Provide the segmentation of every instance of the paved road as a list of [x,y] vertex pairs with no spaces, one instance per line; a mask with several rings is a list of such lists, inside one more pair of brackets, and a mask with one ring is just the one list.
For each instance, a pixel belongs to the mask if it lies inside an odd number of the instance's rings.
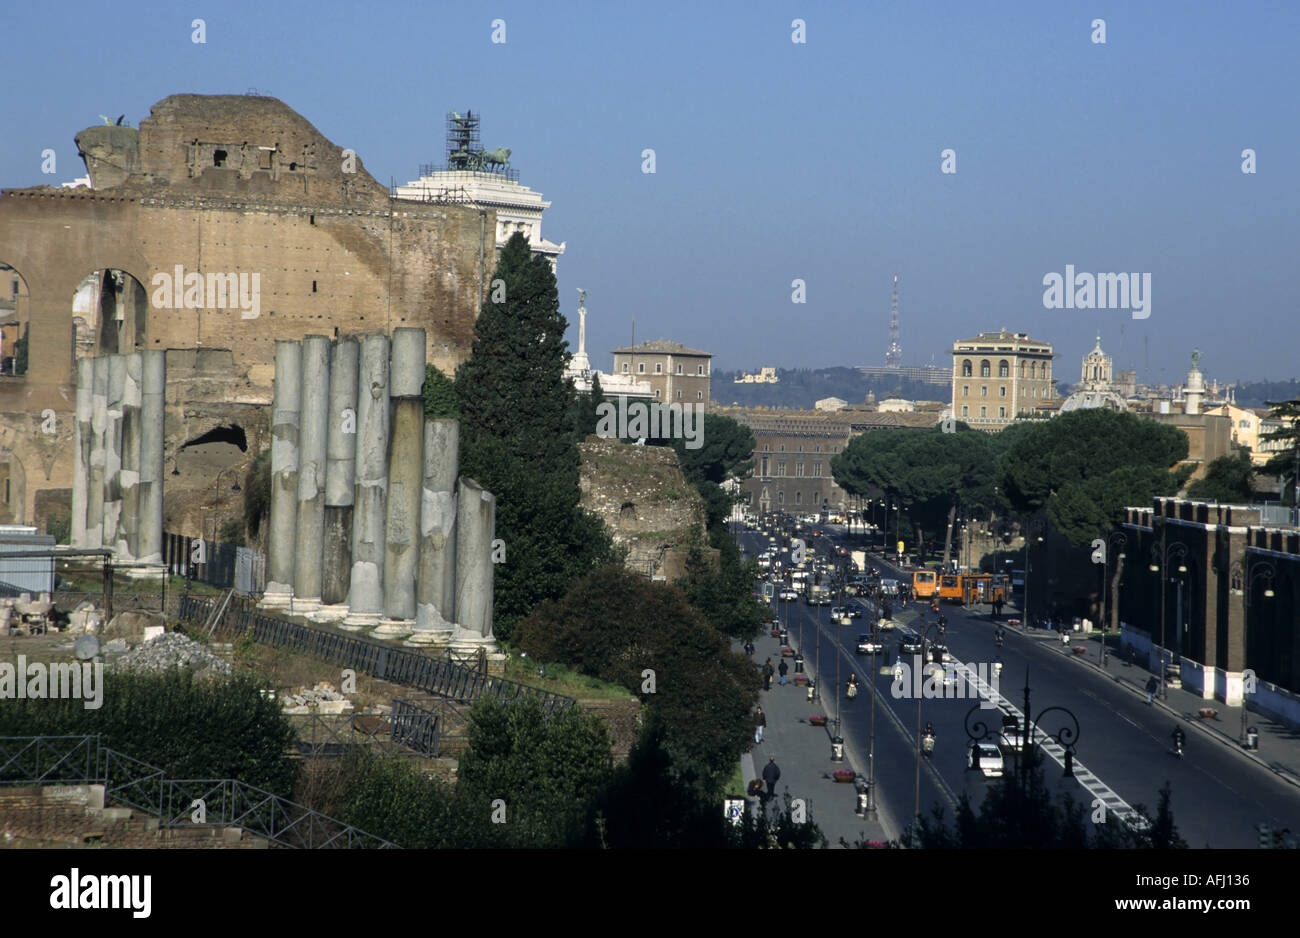
[[[1148,707],[1143,697],[1065,652],[1054,635],[1023,633],[1008,628],[1005,647],[994,648],[994,624],[984,613],[945,605],[948,622],[946,642],[955,659],[969,666],[990,666],[999,655],[1005,664],[998,690],[1018,710],[1024,710],[1023,689],[1028,676],[1034,715],[1050,707],[1067,707],[1080,721],[1075,779],[1063,778],[1063,768],[1048,763],[1047,781],[1091,806],[1096,798],[1119,814],[1139,802],[1154,812],[1158,790],[1167,779],[1173,787],[1173,811],[1182,836],[1194,847],[1256,848],[1259,822],[1300,831],[1300,789],[1184,722],[1187,744],[1183,760],[1173,756],[1170,734],[1179,716],[1158,706]],[[966,768],[966,717],[973,704],[969,699],[921,700],[921,720],[934,722],[938,739],[933,763],[922,762],[921,812],[936,804],[947,806],[964,790],[978,803],[990,783]],[[905,820],[914,800],[916,700],[892,697],[893,676],[876,674],[877,702],[876,775],[881,790]],[[852,651],[858,633],[870,630],[865,617],[848,626],[831,625],[828,607],[809,607],[801,602],[778,604],[778,614],[789,618],[794,642],[802,641],[806,656],[817,661],[817,635],[821,642],[819,671],[828,675],[824,685],[831,697],[837,659],[844,679],[851,668],[864,666]],[[859,715],[870,709],[864,694],[844,707],[844,736],[856,746],[866,746],[865,720]],[[894,614],[902,626],[915,625],[922,610],[913,604]],[[1051,713],[1044,716],[1043,728],[1054,731],[1063,724]],[[887,651],[897,656],[897,640],[887,638]],[[1064,758],[1060,747],[1047,747],[1050,755]],[[752,551],[753,537],[741,537]],[[872,564],[885,566],[874,554]]]

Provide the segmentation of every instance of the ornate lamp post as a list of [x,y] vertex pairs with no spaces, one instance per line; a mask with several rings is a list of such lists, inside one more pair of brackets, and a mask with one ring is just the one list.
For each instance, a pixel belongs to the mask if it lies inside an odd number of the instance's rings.
[[[1065,754],[1063,778],[1072,778],[1075,749],[1080,736],[1080,726],[1072,711],[1060,706],[1047,707],[1034,718],[1030,701],[1031,693],[1026,668],[1026,681],[1024,689],[1024,713],[1023,724],[1020,729],[1021,741],[1019,766],[1023,791],[1028,792],[1030,755],[1036,740],[1036,734],[1041,733],[1049,740],[1063,747]],[[1002,726],[992,727],[984,723],[982,719],[975,719],[981,708],[978,703],[969,710],[965,719],[965,730],[973,745],[991,739],[997,741],[1002,736]],[[1062,721],[1054,732],[1044,729],[1044,717],[1055,712],[1062,714]],[[970,769],[978,768],[978,761],[974,758]],[[1055,721],[1050,721],[1047,725],[1055,725]]]
[[[1276,568],[1270,560],[1256,559],[1250,568],[1249,579],[1244,583],[1243,598],[1243,629],[1249,629],[1249,611],[1251,603],[1251,596],[1256,580],[1265,580],[1266,587],[1263,593],[1264,598],[1271,599],[1274,595],[1272,584],[1276,574]],[[1247,738],[1247,703],[1244,685],[1241,706],[1241,720],[1240,741],[1245,745]]]
[[1033,543],[1041,543],[1046,526],[1042,518],[1037,517],[1029,520],[1025,530],[1025,556],[1026,554],[1024,577],[1024,617],[1026,627],[1033,627],[1033,620],[1030,613],[1029,590],[1032,566],[1032,559],[1031,548]]
[[[1185,562],[1187,555],[1187,546],[1180,542],[1166,544],[1163,551],[1159,546],[1153,544],[1151,549],[1152,561],[1149,566],[1150,571],[1159,575],[1161,583],[1161,655],[1162,671],[1160,677],[1162,692],[1162,700],[1167,700],[1167,667],[1165,663],[1166,647],[1166,583],[1177,583],[1177,627],[1174,656],[1178,659],[1181,668],[1182,596],[1183,576],[1188,572]],[[1171,558],[1178,558],[1179,564],[1176,570],[1179,576],[1165,576]]]

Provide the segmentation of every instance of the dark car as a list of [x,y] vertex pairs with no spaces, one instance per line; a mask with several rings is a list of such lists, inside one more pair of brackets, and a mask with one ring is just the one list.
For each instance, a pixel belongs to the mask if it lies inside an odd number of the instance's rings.
[[915,636],[906,636],[900,639],[900,653],[904,655],[919,655],[922,651],[922,644],[920,639]]

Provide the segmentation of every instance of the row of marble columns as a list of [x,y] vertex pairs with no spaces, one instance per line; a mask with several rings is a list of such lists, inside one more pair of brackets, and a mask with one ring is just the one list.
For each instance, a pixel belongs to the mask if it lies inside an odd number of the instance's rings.
[[82,548],[107,548],[114,551],[116,564],[162,564],[164,440],[166,369],[165,350],[78,359],[71,531],[71,546]]
[[472,480],[458,477],[459,423],[454,420],[425,420],[422,393],[425,371],[426,336],[422,328],[398,328],[393,333],[331,339],[320,335],[276,343],[272,423],[271,510],[264,605],[307,613],[317,621],[339,621],[344,628],[376,627],[376,635],[410,634],[410,643],[448,642],[465,647],[491,643],[495,499]]

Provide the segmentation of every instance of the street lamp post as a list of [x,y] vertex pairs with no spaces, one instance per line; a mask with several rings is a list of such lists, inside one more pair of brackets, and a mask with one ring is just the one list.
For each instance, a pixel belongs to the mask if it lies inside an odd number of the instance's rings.
[[[1109,561],[1111,554],[1115,552],[1117,548],[1127,547],[1127,536],[1121,531],[1116,531],[1107,536],[1107,551],[1104,557],[1103,568],[1103,591],[1102,600],[1103,620],[1101,624],[1100,645],[1101,645],[1100,660],[1101,665],[1104,669],[1106,665],[1106,633],[1109,627],[1111,616],[1113,611],[1110,607],[1110,601],[1111,587],[1109,569]],[[1124,552],[1120,550],[1118,557],[1125,557]]]
[[867,817],[874,819],[876,815],[874,772],[874,751],[876,700],[877,694],[876,682],[880,670],[877,657],[883,649],[879,643],[879,631],[878,610],[873,608],[871,629],[873,648],[876,652],[872,656],[872,674],[869,684],[871,691],[871,711],[869,737],[868,766],[868,794]]
[[[1249,628],[1251,602],[1250,597],[1255,581],[1263,579],[1266,584],[1263,596],[1271,599],[1274,595],[1272,584],[1276,573],[1276,569],[1272,562],[1267,560],[1257,560],[1251,567],[1249,576],[1244,585],[1243,596],[1243,607],[1245,613],[1243,617],[1243,629]],[[1241,706],[1241,724],[1240,741],[1245,745],[1247,738],[1247,701],[1243,682]]]
[[[921,706],[922,694],[916,694],[917,705],[915,749],[914,811],[914,824],[920,819],[919,788],[921,748]],[[938,630],[937,622],[923,626],[919,634],[921,645],[921,652],[919,666],[924,669],[928,663],[928,645],[930,633]],[[923,686],[923,682],[918,681],[918,675],[914,672],[912,685],[913,689]]]
[[[1067,708],[1056,706],[1046,708],[1034,718],[1032,709],[1027,667],[1024,691],[1024,713],[1023,724],[1020,728],[1021,743],[1019,761],[1022,788],[1027,794],[1029,786],[1029,771],[1030,757],[1037,733],[1041,732],[1051,741],[1063,747],[1065,751],[1063,778],[1074,778],[1073,767],[1075,751],[1080,735],[1080,726],[1074,714]],[[1002,736],[1002,727],[987,725],[980,719],[971,721],[982,709],[978,703],[966,714],[965,730],[973,746],[990,738],[997,740]],[[1055,733],[1043,729],[1044,716],[1054,711],[1060,711],[1066,721]],[[978,759],[974,758],[968,769],[978,768]]]
[[1030,611],[1029,594],[1032,565],[1031,542],[1035,540],[1042,543],[1042,533],[1045,529],[1045,524],[1042,518],[1032,518],[1026,527],[1025,548],[1024,595],[1024,618],[1026,627],[1033,627],[1033,622]]
[[[1161,699],[1166,701],[1168,686],[1166,656],[1169,652],[1166,646],[1166,595],[1168,582],[1176,582],[1178,588],[1177,631],[1175,638],[1175,654],[1181,671],[1182,593],[1183,577],[1187,572],[1186,560],[1187,546],[1180,542],[1164,545],[1163,551],[1158,545],[1152,545],[1152,562],[1149,566],[1150,571],[1158,574],[1160,583],[1161,607],[1161,662],[1162,670],[1160,675]],[[1166,576],[1171,556],[1180,560],[1177,569],[1178,577]]]

